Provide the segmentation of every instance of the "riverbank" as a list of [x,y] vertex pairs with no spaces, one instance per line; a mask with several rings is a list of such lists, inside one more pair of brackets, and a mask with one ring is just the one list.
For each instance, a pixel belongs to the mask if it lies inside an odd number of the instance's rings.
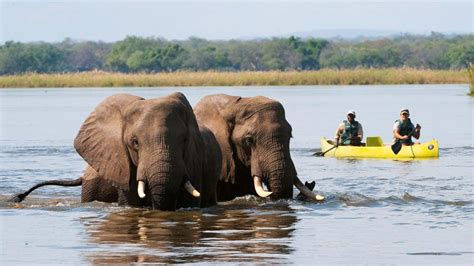
[[272,86],[311,85],[349,85],[394,84],[470,84],[470,78],[467,70],[427,70],[405,69],[366,69],[344,70],[323,69],[318,71],[264,72],[180,72],[148,74],[144,73],[127,74],[123,73],[99,72],[101,71],[58,74],[37,74],[33,73],[20,75],[0,76],[0,88],[36,88],[59,87],[163,87],[186,86]]

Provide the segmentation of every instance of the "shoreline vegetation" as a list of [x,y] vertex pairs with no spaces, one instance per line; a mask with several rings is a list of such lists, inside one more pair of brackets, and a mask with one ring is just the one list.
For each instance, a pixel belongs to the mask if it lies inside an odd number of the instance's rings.
[[48,88],[71,87],[150,87],[227,86],[287,86],[310,85],[368,85],[411,84],[471,84],[470,94],[473,95],[474,71],[472,67],[467,70],[423,70],[407,68],[369,69],[336,70],[332,69],[325,69],[309,71],[254,71],[232,72],[201,71],[197,72],[184,72],[134,73],[130,74],[126,73],[96,71],[56,74],[44,74],[30,73],[15,75],[0,75],[0,88]]
[[285,38],[268,38],[252,40],[229,40],[215,41],[192,37],[181,41],[152,37],[128,36],[122,40],[109,43],[97,41],[77,41],[70,39],[52,43],[42,42],[32,42],[26,43],[7,41],[0,47],[0,75],[15,75],[27,73],[71,73],[97,70],[99,71],[129,73],[153,73],[187,71],[243,72],[248,71],[314,71],[322,69],[375,69],[402,68],[444,70],[458,70],[468,68],[469,62],[474,63],[474,34],[446,35],[433,32],[429,35],[418,35],[402,34],[397,36],[367,40],[363,38],[351,40],[339,39],[303,38],[292,36]]
[[474,97],[474,64],[470,63],[468,69],[469,76],[470,80],[470,91],[469,95]]

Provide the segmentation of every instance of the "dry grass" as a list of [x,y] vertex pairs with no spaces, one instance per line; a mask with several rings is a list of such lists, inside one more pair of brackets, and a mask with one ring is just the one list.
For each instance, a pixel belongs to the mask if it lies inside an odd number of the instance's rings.
[[470,80],[470,95],[473,96],[474,96],[474,66],[471,62],[469,65],[468,71]]
[[[141,87],[186,86],[243,86],[294,85],[356,85],[379,84],[469,84],[469,78],[465,70],[460,71],[446,70],[387,69],[368,69],[340,70],[324,69],[319,71],[300,71],[282,72],[277,71],[267,72],[182,72],[147,74],[143,73],[130,74],[103,72],[91,72],[56,74],[29,74],[5,76],[0,76],[0,88],[78,87]],[[472,78],[472,67],[469,72]]]

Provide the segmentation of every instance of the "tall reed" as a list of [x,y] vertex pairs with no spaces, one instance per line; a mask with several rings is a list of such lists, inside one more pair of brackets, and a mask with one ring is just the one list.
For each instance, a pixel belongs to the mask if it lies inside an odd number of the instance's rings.
[[474,65],[473,63],[469,63],[468,71],[470,80],[470,95],[473,96],[474,96]]
[[148,73],[138,73],[130,74],[94,71],[88,72],[57,74],[40,74],[32,73],[20,75],[14,75],[0,76],[0,88],[75,87],[159,87],[182,86],[247,86],[312,85],[358,85],[381,84],[449,84],[470,83],[466,70],[428,70],[404,69],[365,69],[343,70],[325,69],[317,71],[296,71],[280,72],[276,71],[268,72],[179,72],[146,74]]

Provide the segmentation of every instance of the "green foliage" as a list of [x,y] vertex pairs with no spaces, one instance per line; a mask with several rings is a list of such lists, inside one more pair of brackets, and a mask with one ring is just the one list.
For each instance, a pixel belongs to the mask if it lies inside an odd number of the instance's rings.
[[144,70],[143,68],[159,69],[161,67],[153,64],[155,63],[150,57],[145,60],[148,62],[135,62],[138,60],[144,59],[145,54],[148,56],[152,56],[153,52],[151,50],[161,45],[163,41],[150,38],[143,38],[132,36],[128,36],[123,40],[113,44],[111,50],[106,59],[106,63],[109,68],[114,71],[124,72]]
[[307,70],[316,70],[320,69],[320,55],[322,51],[329,43],[327,40],[319,39],[309,39],[307,42],[303,41],[299,38],[293,36],[289,38],[290,46],[299,54],[301,58],[300,65],[300,69]]
[[231,69],[235,70],[244,71],[255,71],[264,70],[263,57],[262,41],[238,41],[232,40],[223,48],[226,52],[231,65]]
[[16,42],[7,42],[2,46],[0,48],[0,74],[20,73],[29,72],[45,73],[62,71],[65,67],[64,62],[65,52],[50,44],[42,43],[23,44]]
[[263,63],[266,68],[265,70],[290,70],[298,68],[298,62],[301,61],[301,58],[294,47],[292,47],[292,43],[284,39],[273,39],[273,40],[264,44],[263,49]]
[[462,69],[467,67],[467,62],[472,62],[474,51],[474,35],[464,35],[452,37],[448,37],[438,33],[434,33],[428,37],[422,36],[405,35],[396,38],[362,42],[358,43],[342,42],[333,42],[321,53],[321,68],[330,68],[347,69],[359,67],[374,68],[383,68],[404,67],[426,69]]
[[253,40],[210,41],[194,37],[184,41],[170,41],[158,38],[146,38],[131,36],[114,43],[92,42],[75,42],[69,39],[59,43],[30,43],[8,42],[0,46],[0,75],[30,72],[44,73],[75,72],[98,70],[122,72],[143,72],[204,71],[265,71],[318,70],[322,68],[343,69],[368,68],[382,68],[449,69],[465,69],[470,62],[474,62],[474,35],[445,36],[436,32],[428,36],[402,35],[398,37],[374,40],[358,41],[351,41],[315,39],[304,39],[296,37]]
[[228,58],[228,53],[214,46],[210,45],[209,46],[199,47],[194,51],[192,51],[190,56],[185,63],[185,68],[197,71],[198,70],[226,70],[230,68],[231,64]]
[[105,61],[106,57],[110,50],[111,45],[101,42],[80,42],[76,43],[69,39],[67,39],[57,45],[59,49],[63,50],[66,56],[65,59],[66,69],[63,71],[89,71],[101,69],[104,69],[105,65]]
[[169,71],[175,71],[180,69],[180,68],[184,63],[188,57],[188,52],[181,47],[180,45],[176,44],[168,44],[166,47],[160,50],[157,56],[159,56],[160,60],[160,64],[164,70]]

